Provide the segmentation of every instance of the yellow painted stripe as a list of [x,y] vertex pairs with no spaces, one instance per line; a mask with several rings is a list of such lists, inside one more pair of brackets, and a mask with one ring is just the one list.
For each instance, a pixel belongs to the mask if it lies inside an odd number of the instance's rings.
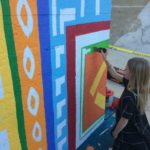
[[10,149],[19,150],[21,150],[21,146],[18,131],[17,119],[16,112],[16,107],[14,94],[13,89],[11,74],[8,57],[6,43],[4,32],[3,20],[2,15],[2,9],[0,4],[0,7],[0,47],[0,73],[2,84],[3,92],[3,96],[1,100],[0,101],[0,139],[0,143],[3,144],[2,141],[5,142],[7,141],[1,138],[5,138],[3,134],[1,134],[5,131],[7,131],[8,140],[7,142],[9,142]]
[[106,66],[105,62],[103,62],[95,78],[91,88],[90,91],[90,93],[93,97],[95,93],[101,79],[106,68]]
[[104,110],[105,108],[105,104],[106,100],[105,102],[106,98],[106,97],[98,92],[96,96],[95,103],[97,105],[102,109]]
[[139,52],[132,50],[131,50],[124,48],[112,45],[111,45],[108,47],[119,51],[120,51],[124,52],[138,55],[146,57],[150,57],[150,54],[146,54],[146,53]]

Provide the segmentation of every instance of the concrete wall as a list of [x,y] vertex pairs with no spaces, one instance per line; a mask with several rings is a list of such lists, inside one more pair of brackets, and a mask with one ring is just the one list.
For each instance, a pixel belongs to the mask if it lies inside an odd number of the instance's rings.
[[112,15],[112,20],[111,27],[112,25],[111,36],[111,44],[113,44],[130,49],[146,53],[150,53],[150,21],[149,17],[150,11],[150,4],[149,0],[133,0],[135,1],[127,0],[122,0],[124,1],[117,0],[113,0]]

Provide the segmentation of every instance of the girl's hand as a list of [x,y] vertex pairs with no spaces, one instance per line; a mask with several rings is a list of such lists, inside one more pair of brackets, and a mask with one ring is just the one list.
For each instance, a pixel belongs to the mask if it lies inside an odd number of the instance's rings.
[[108,50],[108,48],[105,54],[102,50],[101,53],[102,55],[104,60],[106,61],[107,60]]
[[121,118],[117,124],[115,129],[112,133],[112,134],[114,138],[115,139],[116,139],[121,131],[125,128],[128,123],[129,120],[125,118],[121,117]]
[[115,140],[118,136],[118,135],[115,131],[113,132],[112,133],[113,137]]

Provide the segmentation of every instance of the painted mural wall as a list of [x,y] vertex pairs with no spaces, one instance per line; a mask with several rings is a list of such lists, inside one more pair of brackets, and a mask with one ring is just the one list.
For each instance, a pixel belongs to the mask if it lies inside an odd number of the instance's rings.
[[107,69],[101,55],[93,51],[95,47],[107,47],[109,43],[110,24],[111,14],[111,0],[65,0],[61,1],[53,0],[0,0],[0,150],[74,150],[79,148],[91,134],[103,122],[105,113],[106,85],[106,79]]

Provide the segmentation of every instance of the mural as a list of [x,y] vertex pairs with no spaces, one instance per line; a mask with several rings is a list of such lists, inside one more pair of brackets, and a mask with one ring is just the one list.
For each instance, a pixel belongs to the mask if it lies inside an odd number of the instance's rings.
[[[109,32],[110,22],[108,21],[106,22],[92,23],[81,25],[74,26],[70,27],[67,27],[67,54],[68,66],[67,64],[68,71],[67,75],[68,79],[68,97],[69,119],[69,126],[70,132],[69,139],[73,139],[73,137],[76,137],[76,144],[72,141],[68,142],[70,143],[70,150],[74,144],[76,147],[80,146],[85,140],[102,122],[104,118],[104,114],[105,100],[106,71],[106,67],[104,62],[103,62],[102,58],[98,53],[94,52],[94,47],[107,47],[109,40]],[[92,109],[94,111],[88,111]],[[81,111],[75,111],[80,110]]]
[[102,123],[104,119],[105,113],[106,85],[106,79],[107,69],[101,55],[94,51],[94,47],[108,47],[109,39],[111,12],[111,0],[78,0],[74,1],[40,0],[35,1],[19,0],[0,0],[0,63],[0,150],[34,150],[74,150],[79,148],[86,140]]

